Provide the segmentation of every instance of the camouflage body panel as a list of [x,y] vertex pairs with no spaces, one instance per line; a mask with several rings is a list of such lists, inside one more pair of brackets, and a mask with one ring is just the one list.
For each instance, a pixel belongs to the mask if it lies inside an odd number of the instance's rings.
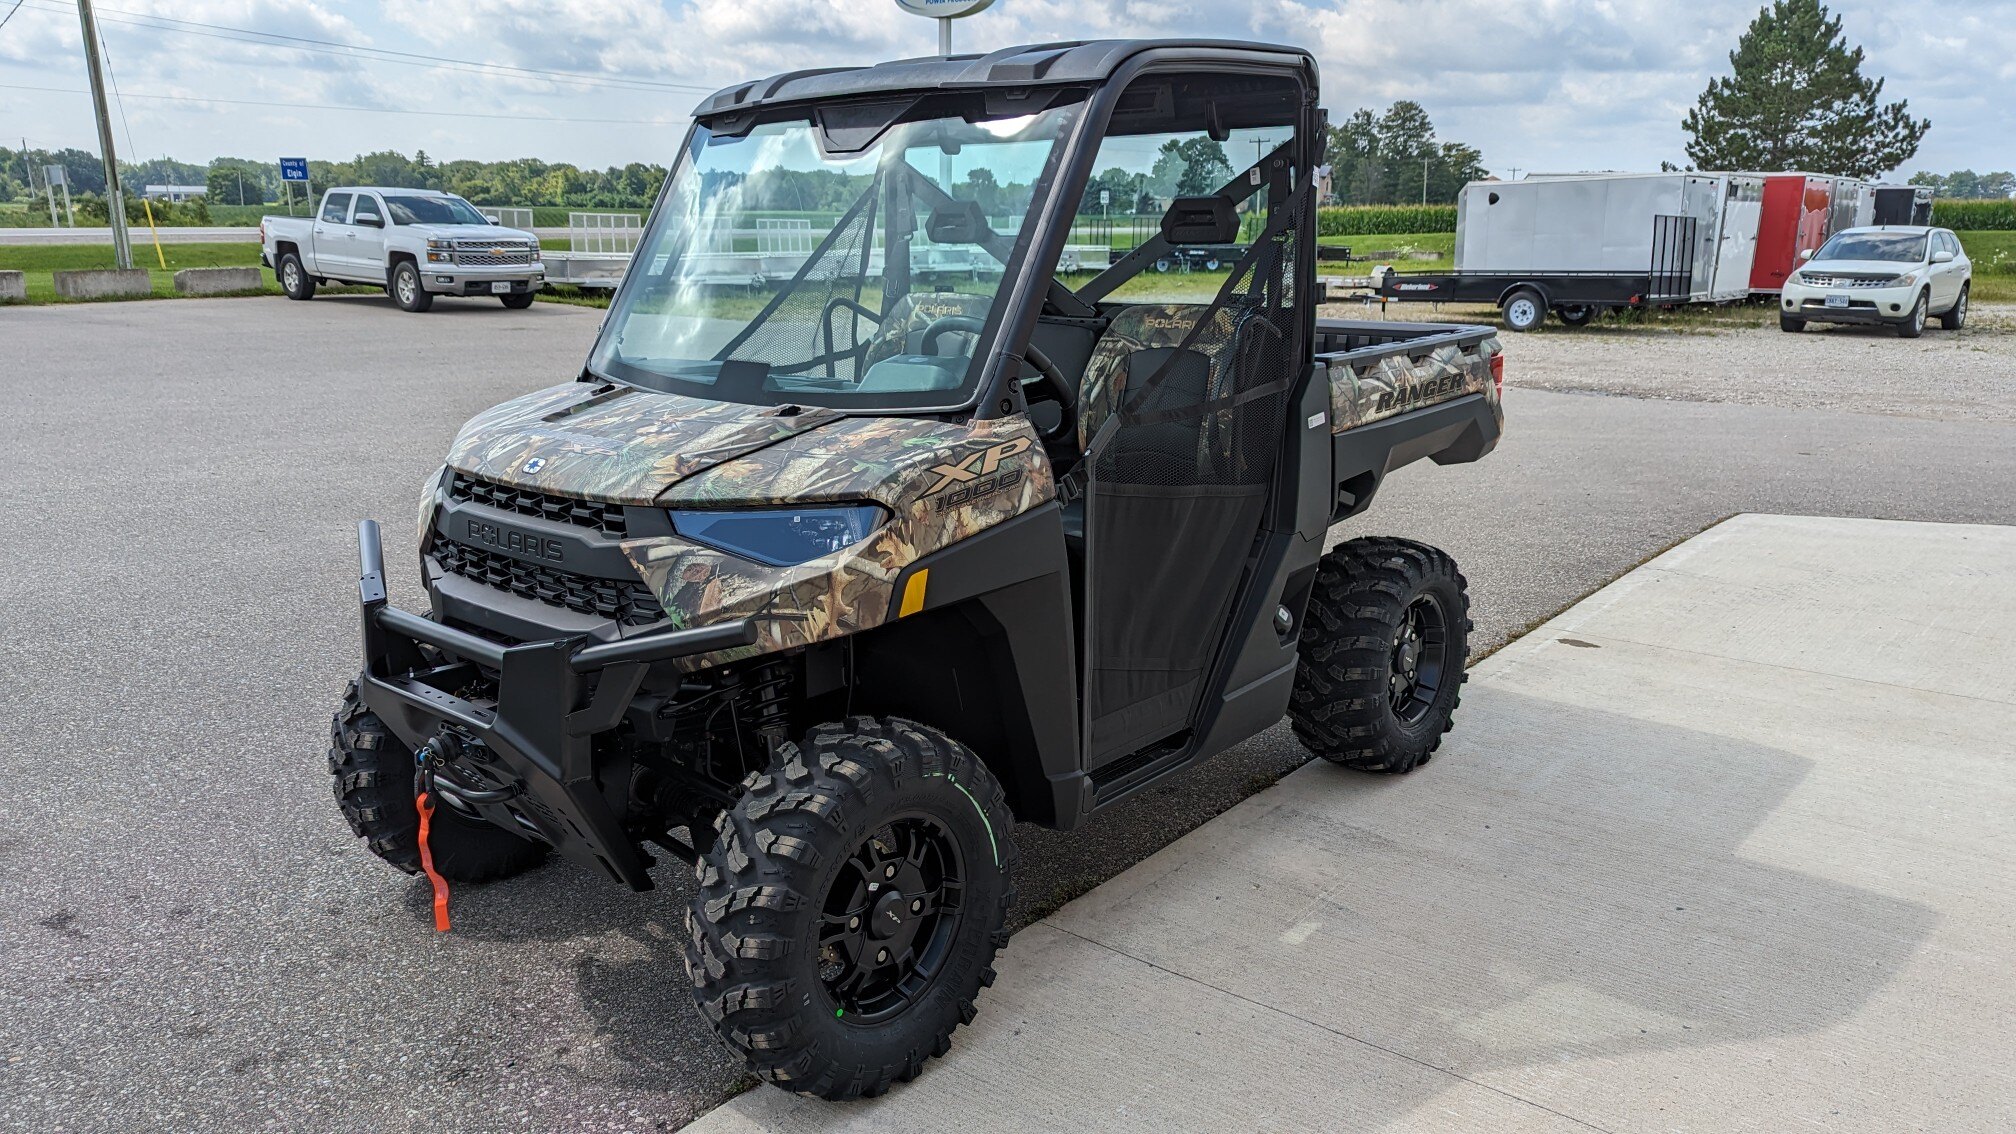
[[1339,433],[1402,413],[1483,392],[1503,424],[1499,395],[1491,374],[1491,359],[1502,350],[1494,337],[1469,349],[1455,344],[1440,346],[1416,362],[1403,353],[1394,353],[1355,364],[1340,358],[1329,363],[1332,433]]
[[[984,320],[992,307],[991,297],[948,292],[912,292],[897,300],[883,318],[880,328],[863,355],[862,370],[888,358],[911,353],[934,353],[931,343],[911,343],[912,336],[919,335],[938,319],[947,316],[962,316]],[[944,352],[963,351],[969,353],[977,335],[965,332],[947,332],[942,336]]]
[[572,382],[505,402],[470,419],[453,442],[447,464],[458,472],[512,486],[611,503],[649,505],[672,483],[762,447],[842,419],[844,415],[830,409],[749,405],[656,392],[624,385]]
[[849,635],[885,623],[895,615],[897,576],[911,563],[1054,499],[1052,471],[1036,431],[1024,416],[985,421],[946,422],[925,418],[851,418],[779,442],[681,481],[657,500],[662,507],[710,508],[875,501],[893,515],[868,541],[796,566],[772,567],[676,537],[629,540],[621,547],[678,627],[701,626],[752,616],[759,621],[756,645],[682,660],[679,667],[690,670]]
[[[1127,376],[1126,357],[1140,350],[1180,347],[1209,307],[1205,304],[1169,304],[1135,304],[1116,314],[1093,348],[1081,383],[1078,426],[1080,447],[1087,446],[1101,424],[1119,410]],[[1233,332],[1233,312],[1221,306],[1213,315],[1213,326],[1200,333],[1191,348],[1208,356],[1229,343]]]

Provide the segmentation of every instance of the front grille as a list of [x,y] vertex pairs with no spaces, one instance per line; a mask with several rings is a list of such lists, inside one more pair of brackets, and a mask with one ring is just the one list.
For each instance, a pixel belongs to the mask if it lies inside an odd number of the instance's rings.
[[452,476],[449,492],[450,500],[479,504],[532,517],[569,524],[598,531],[613,538],[624,538],[628,535],[626,518],[623,506],[550,494],[530,489],[518,488],[459,474]]
[[1802,274],[1800,282],[1810,286],[1824,287],[1857,288],[1890,286],[1895,277],[1830,276],[1825,275]]
[[526,266],[533,262],[533,252],[529,246],[514,244],[493,244],[485,242],[472,243],[463,242],[457,244],[453,251],[453,263],[458,266],[473,267]]
[[580,613],[613,619],[625,625],[643,625],[663,619],[663,610],[650,588],[638,580],[614,580],[594,577],[527,562],[444,539],[436,539],[430,552],[447,572],[523,597]]

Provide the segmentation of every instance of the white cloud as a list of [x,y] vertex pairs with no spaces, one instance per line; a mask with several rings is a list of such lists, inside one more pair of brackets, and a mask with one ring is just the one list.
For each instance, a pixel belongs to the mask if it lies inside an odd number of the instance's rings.
[[[516,122],[126,99],[138,150],[201,160],[220,153],[318,152],[337,157],[380,147],[484,158],[531,155],[595,165],[667,158],[687,112],[707,90],[778,71],[930,54],[936,29],[885,0],[342,0],[115,0],[101,11],[122,90],[150,94],[523,116]],[[1302,45],[1317,54],[1334,114],[1411,97],[1425,104],[1444,137],[1472,142],[1496,169],[1646,168],[1682,155],[1681,115],[1716,72],[1762,0],[1533,0],[1516,6],[1493,0],[1002,0],[984,14],[957,23],[954,46],[963,51],[1050,40],[1113,37],[1256,38]],[[1866,67],[1935,123],[1915,166],[2005,168],[2016,165],[2005,109],[2016,101],[2016,0],[1987,0],[1948,7],[1928,22],[1921,7],[1882,0],[1835,0],[1851,38],[1869,51]],[[503,71],[480,75],[136,27],[131,12],[414,53],[663,84],[655,90],[598,87]],[[82,87],[76,14],[63,0],[30,0],[0,36],[0,84]],[[4,128],[42,145],[93,145],[87,98],[6,90]],[[551,121],[557,119],[652,120],[663,126]]]

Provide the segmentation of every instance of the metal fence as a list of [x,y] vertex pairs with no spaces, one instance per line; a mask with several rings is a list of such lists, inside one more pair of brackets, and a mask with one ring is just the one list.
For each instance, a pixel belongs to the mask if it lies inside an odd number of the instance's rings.
[[576,252],[606,255],[616,254],[627,255],[634,253],[641,234],[643,217],[633,213],[587,212],[569,212],[569,249]]
[[534,228],[534,213],[532,209],[525,207],[481,206],[480,211],[497,218],[499,224],[505,227],[529,231]]

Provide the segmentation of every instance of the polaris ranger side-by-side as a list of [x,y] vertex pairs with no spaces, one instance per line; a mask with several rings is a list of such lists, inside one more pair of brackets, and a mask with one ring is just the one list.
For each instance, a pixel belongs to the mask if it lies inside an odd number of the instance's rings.
[[[1430,758],[1457,704],[1469,627],[1464,579],[1445,553],[1404,539],[1362,538],[1328,549],[1329,527],[1366,509],[1389,471],[1414,461],[1471,462],[1491,451],[1501,433],[1499,348],[1489,328],[1317,320],[1312,179],[1324,138],[1314,62],[1301,50],[1232,42],[1074,42],[773,77],[724,90],[704,103],[579,379],[498,406],[467,423],[421,503],[419,563],[431,607],[424,617],[389,603],[377,525],[360,525],[363,670],[336,716],[330,764],[343,813],[376,853],[400,868],[467,882],[511,875],[554,851],[641,891],[668,857],[693,865],[687,962],[699,1010],[759,1077],[834,1100],[878,1093],[947,1050],[1005,942],[1018,820],[1066,829],[1282,719],[1315,754],[1367,772],[1405,773]],[[1091,177],[1118,167],[1168,203],[1158,233],[1094,273],[1059,260]],[[775,219],[830,220],[790,274],[751,293],[703,283],[697,262]],[[912,268],[949,247],[998,265],[948,287]],[[1244,245],[1222,272],[1155,273],[1172,252]]]

